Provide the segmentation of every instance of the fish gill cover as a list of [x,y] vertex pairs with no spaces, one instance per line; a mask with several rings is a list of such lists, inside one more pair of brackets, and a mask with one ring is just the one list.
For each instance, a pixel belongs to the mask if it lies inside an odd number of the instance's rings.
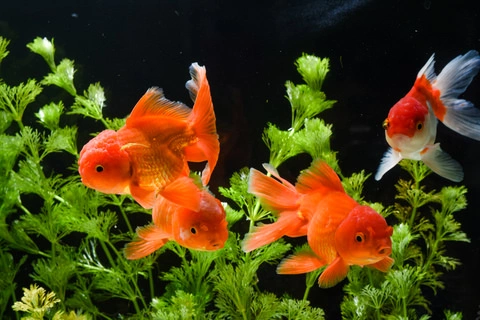
[[[100,123],[104,129],[117,129],[124,125],[124,119],[107,119],[102,114],[105,98],[101,84],[95,83],[82,90],[74,85],[75,65],[69,58],[56,63],[53,39],[37,38],[26,46],[46,61],[50,72],[42,79],[28,79],[17,85],[6,84],[0,77],[0,275],[0,317],[23,319],[110,319],[118,318],[185,319],[324,319],[323,301],[311,301],[309,294],[323,268],[306,274],[303,298],[298,299],[260,289],[259,268],[265,264],[276,264],[292,250],[301,251],[306,247],[293,248],[289,240],[282,239],[247,253],[242,251],[242,238],[259,223],[275,220],[272,213],[261,206],[259,199],[248,193],[248,167],[231,176],[230,186],[218,189],[227,200],[226,207],[230,236],[223,249],[210,252],[189,250],[171,241],[153,254],[139,260],[127,260],[123,253],[124,245],[134,237],[134,215],[151,214],[126,195],[107,195],[88,188],[81,183],[77,165],[78,154],[77,137],[80,129],[75,123]],[[347,177],[341,173],[336,152],[330,148],[330,137],[334,128],[317,116],[336,102],[328,99],[321,88],[329,69],[329,60],[303,54],[295,63],[304,81],[302,84],[286,83],[287,98],[292,110],[291,128],[280,128],[270,122],[264,132],[263,139],[271,155],[266,161],[274,168],[304,152],[314,159],[323,159],[337,172],[347,193],[360,204],[368,205],[383,215],[394,228],[391,257],[396,261],[387,273],[353,265],[346,280],[336,286],[343,286],[343,301],[339,308],[344,319],[426,319],[431,318],[462,319],[461,310],[445,310],[443,315],[431,314],[429,298],[445,287],[441,275],[452,270],[461,263],[447,253],[446,244],[452,241],[469,242],[454,215],[466,207],[466,188],[462,186],[446,186],[436,192],[423,183],[430,171],[422,162],[403,160],[400,165],[409,173],[409,180],[400,179],[395,186],[397,193],[394,205],[373,204],[362,196],[364,183],[370,176],[364,170]],[[0,37],[0,64],[7,62],[9,40]],[[35,115],[35,121],[25,121],[25,114]]]

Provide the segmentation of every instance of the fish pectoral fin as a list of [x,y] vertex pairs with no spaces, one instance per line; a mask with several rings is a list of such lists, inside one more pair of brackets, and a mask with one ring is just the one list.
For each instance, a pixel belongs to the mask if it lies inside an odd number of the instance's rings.
[[439,143],[437,143],[432,146],[428,146],[425,151],[423,151],[421,155],[421,159],[432,171],[445,178],[455,182],[459,182],[463,180],[464,174],[461,165],[448,154],[441,149]]
[[130,184],[129,189],[130,193],[135,200],[144,208],[148,209],[152,208],[155,200],[155,192],[151,190],[145,189],[140,186],[134,184]]
[[325,262],[322,260],[310,250],[308,251],[302,251],[295,254],[289,256],[281,261],[276,270],[278,274],[299,274],[311,272],[316,270],[320,268],[325,265]]
[[383,175],[391,169],[396,165],[402,160],[400,153],[396,151],[391,148],[389,148],[385,153],[383,157],[375,175],[375,180],[379,181],[383,176]]
[[393,260],[392,258],[388,256],[377,262],[372,264],[366,265],[368,267],[374,268],[380,271],[384,272],[388,272],[389,268],[390,269],[394,262],[394,258]]
[[339,255],[333,261],[322,273],[318,280],[319,286],[322,288],[329,288],[334,286],[344,279],[346,277],[349,270],[349,266],[345,262]]
[[131,242],[126,245],[124,250],[126,258],[130,260],[140,259],[151,254],[162,247],[170,239],[170,235],[166,233],[161,229],[154,225],[149,225],[137,228],[137,237]]
[[159,191],[159,194],[168,200],[182,207],[198,212],[200,209],[201,194],[201,190],[194,182],[192,178],[184,176],[175,180],[166,186],[163,190]]

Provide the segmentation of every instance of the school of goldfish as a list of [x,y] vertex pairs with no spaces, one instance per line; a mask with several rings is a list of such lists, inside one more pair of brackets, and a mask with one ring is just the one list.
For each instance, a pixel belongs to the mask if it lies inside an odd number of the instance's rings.
[[[152,253],[168,241],[173,240],[186,247],[198,250],[216,250],[223,247],[228,235],[225,211],[220,202],[205,188],[217,163],[220,146],[216,129],[216,120],[205,68],[193,63],[190,67],[191,79],[185,84],[195,105],[191,109],[182,103],[169,101],[159,88],[150,88],[134,107],[124,126],[117,131],[107,130],[101,132],[84,146],[80,153],[79,162],[79,172],[83,183],[89,187],[105,193],[118,194],[129,194],[141,205],[146,208],[153,208],[152,216],[153,224],[137,230],[138,238],[126,246],[126,258],[137,259]],[[202,186],[198,186],[189,176],[190,170],[187,162],[203,162],[207,162],[202,174]]]
[[[187,81],[186,86],[194,103],[193,108],[167,99],[160,88],[150,88],[134,107],[124,126],[117,131],[104,130],[86,144],[80,152],[79,171],[82,181],[86,186],[101,192],[113,194],[129,194],[144,208],[152,208],[152,224],[137,228],[137,237],[124,247],[127,259],[138,259],[150,255],[169,241],[176,241],[179,245],[196,250],[218,250],[223,248],[228,236],[226,213],[221,203],[207,188],[210,178],[218,160],[220,148],[211,96],[205,68],[193,63],[190,67],[191,80]],[[324,268],[318,280],[319,287],[332,287],[344,279],[352,265],[365,266],[386,272],[393,266],[391,237],[394,230],[380,214],[370,207],[358,203],[346,193],[337,174],[328,164],[319,159],[314,159],[310,167],[299,175],[294,185],[282,178],[273,166],[264,164],[267,175],[251,168],[248,182],[248,192],[256,196],[262,205],[277,217],[273,223],[256,225],[245,237],[242,243],[243,251],[249,252],[285,237],[306,237],[308,247],[283,259],[277,268],[278,274],[301,274]],[[383,125],[390,149],[386,152],[375,176],[376,181],[403,159],[421,160],[436,173],[455,182],[463,180],[463,168],[435,143],[438,119],[455,132],[480,141],[480,110],[458,96],[464,92],[480,69],[480,55],[472,50],[448,63],[437,77],[434,71],[434,55],[420,71],[411,91],[392,107]],[[201,178],[201,184],[190,177],[189,162],[206,162]]]

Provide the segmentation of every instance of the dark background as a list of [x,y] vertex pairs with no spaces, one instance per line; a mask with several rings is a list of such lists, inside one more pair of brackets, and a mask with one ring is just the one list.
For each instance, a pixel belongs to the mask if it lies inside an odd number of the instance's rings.
[[[195,61],[206,66],[216,112],[222,144],[220,161],[211,181],[213,192],[220,185],[226,186],[231,173],[245,166],[260,167],[261,163],[268,161],[268,153],[260,138],[267,121],[286,129],[290,126],[290,107],[285,97],[285,80],[301,81],[292,62],[304,52],[330,58],[332,68],[323,87],[328,98],[338,100],[334,108],[321,115],[334,126],[332,148],[337,151],[341,168],[346,175],[365,169],[373,173],[387,148],[381,124],[391,106],[410,90],[417,73],[432,53],[436,52],[437,72],[451,59],[471,49],[480,50],[480,1],[339,1],[327,0],[229,1],[144,0],[103,1],[8,1],[0,6],[0,35],[10,39],[10,55],[2,64],[1,76],[10,84],[16,84],[31,76],[41,76],[49,70],[42,60],[29,52],[25,45],[37,36],[55,38],[58,61],[65,56],[75,60],[77,89],[84,90],[89,83],[100,81],[106,90],[107,106],[104,110],[108,117],[125,117],[148,87],[156,85],[164,88],[167,98],[190,103],[184,84],[189,79],[188,66]],[[444,276],[446,288],[433,299],[434,318],[442,317],[440,310],[447,309],[464,312],[464,319],[474,319],[480,308],[479,206],[480,184],[479,155],[480,143],[458,135],[440,124],[438,138],[443,148],[463,165],[465,172],[464,184],[468,187],[469,210],[459,213],[458,219],[473,242],[449,245],[449,253],[462,261],[463,265]],[[365,188],[367,200],[393,204],[394,184],[402,172],[398,167],[389,172],[379,183],[370,178]],[[263,288],[296,296],[303,293],[303,277],[277,277],[272,270],[262,273],[260,284]],[[314,288],[311,293],[312,303],[325,309],[329,318],[338,316],[338,306],[341,300],[341,286],[326,290]],[[310,159],[300,157],[286,163],[279,171],[293,182],[299,170],[308,167]],[[463,97],[480,105],[480,76],[471,85]],[[452,183],[432,174],[426,183],[436,189]]]

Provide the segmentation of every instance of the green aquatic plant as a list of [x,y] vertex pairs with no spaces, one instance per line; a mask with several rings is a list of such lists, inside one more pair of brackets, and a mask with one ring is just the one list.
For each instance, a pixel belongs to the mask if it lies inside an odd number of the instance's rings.
[[[299,299],[262,290],[259,285],[259,269],[266,264],[275,265],[292,249],[292,245],[283,239],[248,253],[242,252],[241,243],[244,235],[260,222],[275,219],[248,190],[248,167],[233,174],[228,187],[222,187],[218,190],[228,203],[224,203],[231,235],[222,250],[211,252],[192,251],[171,241],[149,257],[131,261],[123,256],[123,246],[134,237],[135,219],[149,217],[150,211],[143,209],[127,195],[104,195],[83,185],[77,172],[78,146],[76,119],[116,130],[125,124],[124,118],[107,119],[103,114],[106,99],[102,86],[97,82],[80,89],[75,85],[75,62],[66,58],[56,63],[54,39],[36,38],[27,47],[46,62],[46,76],[42,79],[28,79],[16,85],[8,84],[6,79],[0,78],[0,281],[0,318],[33,319],[112,319],[117,318],[148,319],[324,319],[324,311],[317,307],[322,301],[311,301],[309,296],[321,270],[306,274],[303,298]],[[445,187],[439,191],[429,191],[423,184],[429,170],[417,162],[401,162],[413,179],[398,181],[396,205],[387,206],[377,203],[368,203],[362,193],[368,175],[363,171],[346,177],[341,174],[336,153],[329,144],[334,127],[317,116],[336,102],[327,98],[321,88],[329,69],[329,60],[303,54],[295,63],[304,83],[286,82],[286,96],[292,111],[291,127],[282,129],[274,124],[268,123],[262,138],[270,152],[268,163],[279,168],[288,160],[302,153],[327,161],[342,178],[346,192],[361,203],[367,203],[383,214],[394,226],[392,257],[397,261],[391,271],[385,274],[364,268],[352,268],[346,282],[344,300],[340,307],[345,318],[361,319],[388,318],[397,319],[416,318],[414,312],[425,311],[424,319],[428,317],[429,307],[424,290],[442,290],[441,273],[455,268],[460,262],[446,255],[447,241],[469,241],[453,215],[466,206],[464,187]],[[0,36],[0,63],[5,63],[9,41]],[[445,311],[445,318],[458,320],[462,314]]]

